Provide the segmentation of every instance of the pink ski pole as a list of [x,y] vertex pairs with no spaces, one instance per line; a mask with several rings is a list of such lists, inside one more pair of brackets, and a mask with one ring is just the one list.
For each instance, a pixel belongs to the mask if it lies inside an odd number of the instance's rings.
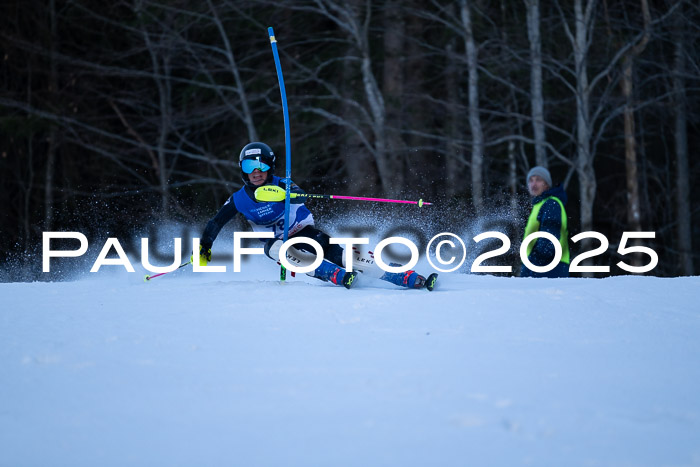
[[191,260],[182,264],[172,271],[160,273],[152,275],[146,275],[144,278],[144,282],[147,282],[157,277],[159,277],[184,267],[190,264],[191,264],[192,260]]
[[[313,194],[291,193],[290,198],[314,198],[337,199],[379,202],[410,204],[414,204],[420,207],[427,205],[432,205],[432,203],[426,202],[421,199],[417,201],[362,197],[334,195]],[[255,190],[255,196],[257,201],[262,202],[280,202],[285,200],[286,196],[286,191],[279,186],[271,185],[265,185]]]

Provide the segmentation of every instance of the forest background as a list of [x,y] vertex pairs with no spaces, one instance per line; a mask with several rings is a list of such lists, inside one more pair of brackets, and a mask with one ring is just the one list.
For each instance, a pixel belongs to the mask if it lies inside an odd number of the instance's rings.
[[[264,140],[278,153],[277,174],[284,174],[284,135],[279,90],[266,27],[275,27],[289,101],[292,141],[293,179],[309,192],[425,199],[435,203],[434,209],[408,212],[388,207],[315,202],[313,210],[332,218],[334,211],[352,209],[428,225],[439,231],[506,230],[514,244],[507,261],[514,261],[529,207],[524,176],[533,165],[546,165],[569,194],[568,214],[570,234],[594,230],[607,236],[610,246],[589,264],[610,265],[614,275],[622,231],[654,231],[657,238],[642,242],[656,251],[661,261],[651,274],[663,276],[693,275],[700,265],[700,229],[698,225],[700,160],[694,153],[700,135],[700,7],[696,1],[600,0],[473,0],[443,1],[295,0],[283,1],[26,0],[0,2],[1,97],[0,107],[0,266],[12,268],[14,281],[46,278],[36,267],[43,231],[76,230],[93,237],[128,236],[147,228],[174,223],[202,226],[241,183],[237,162],[240,148],[249,141]],[[574,254],[598,246],[595,241],[572,244]]]

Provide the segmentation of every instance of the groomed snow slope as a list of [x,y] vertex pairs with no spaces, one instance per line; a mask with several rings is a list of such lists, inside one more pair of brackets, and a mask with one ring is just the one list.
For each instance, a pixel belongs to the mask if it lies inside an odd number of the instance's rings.
[[138,274],[103,274],[69,283],[1,283],[2,309],[0,313],[0,466],[182,466],[226,465],[249,466],[700,465],[700,277],[668,279],[629,276],[604,279],[522,279],[444,273],[435,292],[404,289],[363,277],[355,290],[347,290],[303,276],[282,284],[275,281],[276,267],[270,262],[244,274],[196,274],[183,270],[144,284]]

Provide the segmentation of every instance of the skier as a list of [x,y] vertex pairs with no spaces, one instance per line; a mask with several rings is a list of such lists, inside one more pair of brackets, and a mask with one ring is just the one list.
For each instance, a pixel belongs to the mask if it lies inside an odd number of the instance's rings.
[[[529,193],[532,197],[532,203],[533,207],[526,226],[523,239],[535,232],[542,231],[550,233],[560,241],[562,252],[562,258],[552,271],[544,273],[538,273],[531,270],[523,264],[521,270],[521,277],[547,277],[552,278],[569,277],[569,268],[570,256],[568,242],[567,217],[565,208],[568,198],[563,188],[559,185],[552,188],[552,180],[550,172],[545,167],[537,166],[528,171],[527,184]],[[554,245],[548,240],[544,238],[539,238],[529,244],[527,251],[528,259],[534,266],[546,266],[554,259],[555,253]]]
[[[222,227],[238,213],[243,214],[254,231],[273,232],[275,237],[265,241],[265,254],[277,262],[283,236],[285,204],[277,202],[257,202],[254,191],[264,185],[272,184],[286,189],[285,182],[275,174],[275,155],[269,146],[261,142],[253,142],[246,145],[240,152],[239,161],[241,176],[244,186],[230,196],[214,217],[208,221],[200,242],[200,265],[205,266],[211,259],[211,247]],[[344,266],[344,249],[339,245],[330,243],[328,235],[315,227],[313,215],[304,204],[304,198],[291,198],[288,238],[303,237],[313,239],[321,245],[324,257],[320,266],[307,275],[351,289],[357,275],[357,271],[347,272]],[[407,271],[403,273],[385,273],[381,278],[396,284],[410,288],[421,288],[427,285],[427,289],[432,290],[437,276],[431,274],[429,284],[425,277],[419,275],[414,271]],[[288,258],[297,259],[302,256],[316,253],[310,244],[298,243],[288,249]],[[289,190],[294,193],[305,193],[293,181]]]

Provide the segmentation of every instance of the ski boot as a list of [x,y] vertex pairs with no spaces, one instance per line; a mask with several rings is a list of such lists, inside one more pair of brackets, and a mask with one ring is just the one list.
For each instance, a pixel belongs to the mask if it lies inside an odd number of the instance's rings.
[[341,285],[348,289],[349,289],[353,286],[358,272],[348,272],[344,269],[329,261],[324,259],[320,266],[313,272],[313,276],[324,281],[328,281],[337,285]]
[[[438,275],[437,273],[433,273],[428,276],[428,278],[424,278],[424,277],[419,275],[416,281],[415,288],[425,288],[429,291],[432,291],[435,287]],[[419,282],[421,283],[419,286]]]
[[[399,286],[418,289],[425,288],[430,291],[434,289],[438,275],[437,273],[430,274],[427,279],[413,270],[409,270],[399,273],[395,273],[385,272],[380,279],[384,280]],[[395,267],[400,265],[394,263],[390,263],[390,266]]]

